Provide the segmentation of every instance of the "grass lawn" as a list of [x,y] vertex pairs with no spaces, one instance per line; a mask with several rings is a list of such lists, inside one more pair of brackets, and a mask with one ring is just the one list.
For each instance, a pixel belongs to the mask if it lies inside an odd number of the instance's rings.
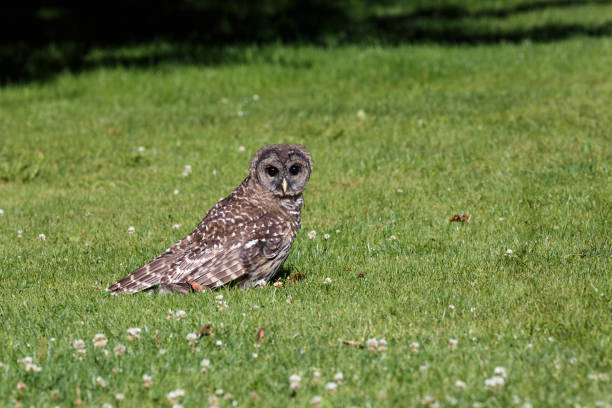
[[[206,406],[217,398],[220,406],[310,406],[313,397],[322,396],[321,407],[447,406],[476,407],[610,406],[612,402],[612,246],[612,38],[576,38],[559,42],[460,47],[428,45],[389,47],[275,47],[238,49],[243,61],[206,66],[166,63],[146,68],[100,68],[78,74],[66,73],[46,82],[10,85],[0,89],[0,220],[0,406],[170,406],[167,393],[181,388],[186,393],[178,399],[185,407]],[[284,277],[301,272],[306,279],[260,290],[224,289],[203,294],[111,296],[102,289],[154,257],[192,229],[219,198],[228,194],[246,176],[251,155],[261,146],[284,141],[302,143],[311,151],[316,165],[304,197],[303,226],[283,269]],[[373,339],[386,339],[386,351],[342,344],[343,339],[373,346]],[[208,325],[213,333],[190,345],[187,336]],[[300,388],[290,391],[289,376],[301,375]],[[454,214],[470,214],[470,222],[448,222]],[[109,342],[96,348],[91,339],[101,332]],[[128,341],[128,328],[141,328],[140,338]],[[143,375],[151,376],[151,387],[143,387]],[[182,320],[167,311],[185,310]],[[74,341],[84,340],[80,358]],[[127,348],[120,356],[114,350],[120,343]],[[192,165],[192,172],[183,178],[184,166]],[[19,361],[28,355],[35,366]],[[335,393],[326,383],[339,382]],[[220,294],[228,307],[218,307]],[[211,361],[202,373],[201,360]]]

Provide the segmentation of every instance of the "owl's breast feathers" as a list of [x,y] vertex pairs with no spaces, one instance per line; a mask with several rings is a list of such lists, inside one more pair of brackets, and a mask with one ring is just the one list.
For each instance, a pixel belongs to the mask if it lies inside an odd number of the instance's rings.
[[270,196],[258,189],[249,188],[248,178],[226,198],[218,202],[206,215],[193,232],[176,243],[154,260],[133,272],[107,289],[113,292],[137,292],[156,285],[194,284],[213,289],[232,282],[247,286],[262,279],[267,281],[276,271],[288,256],[291,245],[300,227],[300,213],[303,203],[302,195],[278,199]]

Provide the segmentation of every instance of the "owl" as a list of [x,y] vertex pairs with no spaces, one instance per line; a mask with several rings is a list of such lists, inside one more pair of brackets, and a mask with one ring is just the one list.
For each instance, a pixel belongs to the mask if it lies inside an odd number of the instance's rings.
[[189,292],[193,290],[214,289],[228,284],[249,287],[265,284],[271,279],[287,257],[301,224],[301,210],[304,205],[302,194],[313,168],[313,162],[310,154],[303,146],[295,144],[280,144],[262,147],[251,160],[249,174],[237,188],[213,207],[191,233],[177,242],[156,258],[107,288],[112,293],[133,293],[149,289],[172,292]]

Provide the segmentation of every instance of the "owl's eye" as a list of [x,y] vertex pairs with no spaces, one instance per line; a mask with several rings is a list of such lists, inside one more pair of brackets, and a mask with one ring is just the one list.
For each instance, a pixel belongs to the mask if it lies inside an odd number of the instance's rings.
[[276,167],[272,166],[267,166],[266,169],[267,174],[271,177],[273,177],[277,175],[279,171]]
[[299,165],[295,164],[291,166],[289,170],[290,174],[295,175],[296,175],[300,172],[301,168]]

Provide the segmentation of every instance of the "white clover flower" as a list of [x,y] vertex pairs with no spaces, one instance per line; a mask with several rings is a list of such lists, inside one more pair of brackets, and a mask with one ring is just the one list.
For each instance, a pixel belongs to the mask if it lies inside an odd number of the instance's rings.
[[178,404],[181,397],[185,396],[185,391],[181,389],[177,389],[173,391],[170,391],[166,396],[166,397],[171,404]]
[[46,237],[45,234],[41,233],[40,235],[39,233],[39,237],[38,235],[39,240],[44,241],[46,241]]
[[134,234],[135,232],[135,228],[136,227],[130,226],[127,231],[129,235],[130,234]]
[[127,337],[128,341],[132,341],[134,339],[140,339],[141,331],[141,329],[139,328],[128,328],[127,333],[128,331],[128,335]]
[[326,284],[330,284],[332,283],[332,279],[330,277],[326,277],[324,280],[325,285]]
[[313,396],[310,401],[311,404],[315,406],[317,406],[321,404],[323,400],[321,396]]
[[258,358],[258,353],[254,352],[253,354],[252,352],[252,358]]
[[107,402],[102,404],[102,408],[113,408],[113,405]]
[[96,384],[101,387],[104,388],[107,386],[107,382],[101,377],[100,376],[96,377]]
[[328,239],[330,238],[330,234],[326,233],[327,234],[324,234],[323,238],[327,240]]
[[3,209],[0,209],[0,216],[3,216],[5,212],[4,211]]
[[244,146],[239,146],[238,151],[240,152],[244,152],[246,150]]
[[332,393],[336,392],[337,390],[338,385],[334,382],[328,382],[325,386],[325,391]]
[[22,231],[21,229],[17,231],[17,234],[18,238],[22,238],[23,236],[23,229]]
[[341,383],[341,382],[343,379],[343,373],[341,372],[339,372],[335,374],[333,378],[337,383]]
[[118,345],[114,347],[114,352],[116,356],[119,356],[124,354],[126,350],[126,346],[122,345],[123,344],[118,344]]
[[385,339],[379,339],[378,341],[379,345],[378,350],[381,351],[385,351],[387,348],[387,343]]
[[282,287],[283,285],[284,284],[280,281],[277,281],[273,283],[273,286],[276,287]]
[[378,340],[375,338],[371,338],[366,341],[366,347],[370,350],[377,350],[378,348]]
[[244,112],[241,110],[240,109],[237,113],[237,116],[242,117],[244,116]]
[[159,350],[159,354],[162,355],[164,355],[166,353],[166,349],[163,349],[163,348]]
[[172,228],[176,230],[177,230],[181,228],[181,224],[173,224]]
[[485,380],[485,387],[488,389],[497,389],[503,387],[505,382],[504,378],[500,376],[495,376],[493,377]]
[[219,399],[216,395],[212,395],[208,398],[209,408],[218,408],[219,406]]
[[456,350],[458,345],[458,340],[456,339],[449,339],[449,346],[450,350]]
[[455,383],[455,387],[456,387],[458,391],[461,391],[465,389],[466,388],[466,384],[462,381],[461,380],[457,380]]
[[302,380],[301,376],[297,375],[298,374],[294,374],[289,377],[290,389],[291,391],[296,390],[300,388],[301,384],[301,380]]
[[252,98],[254,101],[258,101],[260,98],[258,94],[254,94],[252,97]]
[[81,339],[77,339],[73,341],[73,347],[78,350],[81,349],[85,349],[85,342]]
[[180,191],[178,189],[174,189],[173,191],[173,195],[178,195]]
[[508,377],[507,376],[507,373],[505,368],[500,366],[496,366],[493,373],[504,378]]
[[188,334],[187,334],[186,338],[189,342],[190,345],[195,345],[197,341],[198,337],[196,333],[190,333]]
[[549,337],[546,339],[550,342],[554,342],[556,340],[552,337],[553,336]]
[[144,374],[143,377],[143,381],[142,386],[145,388],[150,388],[152,384],[152,378],[150,375]]
[[609,379],[609,377],[607,373],[591,373],[587,375],[587,378],[593,381],[600,381],[607,382]]
[[312,240],[315,239],[316,235],[316,231],[312,230],[307,234],[308,238]]
[[33,360],[31,356],[27,356],[17,361],[19,362],[18,363],[23,365],[24,366],[24,370],[28,372],[39,372],[43,369],[41,367],[35,364],[33,364]]
[[257,310],[261,308],[260,307],[259,305],[253,305],[253,310]]
[[455,306],[452,304],[450,304],[449,307],[450,310],[453,311],[455,310]]
[[410,344],[410,348],[411,352],[416,353],[418,352],[420,344],[417,342],[413,342]]
[[507,254],[509,255],[513,253],[513,250],[511,249],[507,249],[506,251],[506,255]]
[[396,235],[390,235],[388,239],[392,241],[394,240],[398,240],[397,239]]
[[223,300],[224,296],[221,294],[218,295],[214,298],[218,301],[219,301]]
[[175,316],[177,320],[181,320],[185,319],[186,315],[187,315],[185,311],[183,310],[178,310],[175,315]]
[[102,333],[99,333],[95,335],[92,341],[94,345],[94,347],[99,348],[106,346],[107,342],[107,340],[106,336]]
[[22,391],[26,389],[27,388],[25,384],[21,381],[18,381],[17,386],[16,384],[16,388],[18,391]]
[[421,404],[426,407],[430,407],[435,405],[434,404],[438,401],[436,401],[436,397],[432,397],[431,395],[425,395],[421,401]]
[[145,152],[146,148],[145,150],[145,147],[141,146],[140,145],[137,149],[138,152],[141,153]]
[[201,369],[202,372],[206,372],[210,366],[210,360],[206,359],[202,359],[200,363]]
[[362,120],[366,118],[366,114],[364,110],[363,109],[359,109],[356,114],[358,118]]
[[403,189],[399,188],[397,190],[398,193],[403,193]]
[[476,309],[475,307],[470,307],[470,312],[473,313],[477,310]]
[[217,347],[221,347],[223,344],[224,343],[220,340],[217,340],[215,344]]
[[119,393],[115,394],[115,399],[118,401],[122,401],[125,397],[126,396],[122,393]]

